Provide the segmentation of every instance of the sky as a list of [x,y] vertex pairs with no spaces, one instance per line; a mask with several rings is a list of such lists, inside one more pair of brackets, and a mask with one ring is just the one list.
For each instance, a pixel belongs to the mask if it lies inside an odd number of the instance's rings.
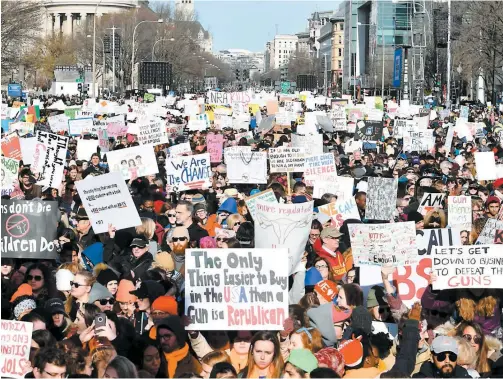
[[258,1],[236,0],[226,1],[194,0],[197,17],[203,27],[213,35],[213,52],[233,48],[245,49],[255,52],[261,52],[265,51],[266,42],[271,41],[276,33],[276,24],[278,34],[293,34],[304,31],[307,27],[307,20],[314,11],[338,10],[339,1],[299,1],[270,1],[266,0]]

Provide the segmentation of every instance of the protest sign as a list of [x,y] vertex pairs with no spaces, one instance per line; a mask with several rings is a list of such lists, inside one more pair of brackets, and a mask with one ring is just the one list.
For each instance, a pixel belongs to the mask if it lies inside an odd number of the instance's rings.
[[448,226],[453,227],[458,227],[462,231],[471,231],[472,227],[472,205],[471,196],[448,196]]
[[263,191],[249,197],[245,199],[245,202],[252,218],[255,219],[256,211],[256,202],[260,200],[261,201],[268,202],[277,203],[277,199],[272,189],[268,189],[268,190]]
[[467,106],[460,106],[460,115],[459,117],[467,121],[468,121],[469,111],[469,107]]
[[207,129],[206,123],[204,120],[194,119],[190,119],[187,126],[190,131],[202,131]]
[[315,180],[313,190],[313,198],[317,198],[319,199],[326,193],[330,193],[336,195],[338,199],[346,200],[353,196],[354,179],[350,177],[346,177],[338,176],[331,181],[327,181]]
[[300,261],[305,248],[311,226],[313,207],[313,201],[309,202],[297,204],[284,204],[262,201],[256,201],[255,228],[255,248],[271,248],[275,249],[288,248],[289,255],[288,260],[288,273],[289,275],[299,271]]
[[353,219],[360,220],[360,216],[358,210],[354,197],[350,197],[346,199],[339,199],[334,203],[329,203],[322,206],[318,207],[318,211],[332,218],[332,227],[340,228],[345,220]]
[[108,152],[109,150],[109,143],[108,134],[107,130],[98,130],[98,145],[100,148],[100,152]]
[[360,120],[363,120],[364,117],[363,112],[361,109],[357,108],[347,108],[346,110],[349,122],[356,123]]
[[86,131],[92,130],[94,125],[93,122],[93,118],[83,118],[79,119],[68,119],[69,134],[75,136],[80,135]]
[[[129,129],[129,126],[127,126],[123,123],[120,123],[115,122],[111,123],[107,123],[107,132],[109,137],[117,138],[117,137],[126,135]],[[131,124],[129,125],[133,125],[137,126],[135,124]]]
[[14,158],[12,159],[22,160],[22,157],[20,143],[20,139],[16,131],[7,135],[2,139],[1,146],[2,153],[5,157]]
[[92,140],[79,139],[77,145],[77,158],[80,160],[88,161],[90,160],[93,153],[97,153],[97,148],[99,145],[100,141],[98,140],[90,139]]
[[192,155],[191,147],[189,142],[185,142],[187,143],[182,143],[168,147],[167,151],[169,157],[173,157],[187,155]]
[[407,152],[418,151],[416,152],[424,151],[428,151],[435,146],[434,145],[435,140],[433,134],[432,128],[427,130],[413,131],[406,131],[403,137],[403,151]]
[[477,180],[493,180],[497,179],[496,172],[496,166],[494,153],[491,151],[487,152],[475,152],[475,161],[477,173]]
[[53,201],[45,201],[3,200],[1,205],[2,223],[1,245],[2,257],[17,258],[46,259],[54,259],[58,256],[56,248],[53,242],[57,237],[57,228],[60,215],[57,202]]
[[417,264],[402,266],[397,267],[393,275],[393,279],[397,284],[397,290],[401,300],[410,308],[416,302],[420,300],[429,282],[432,264],[431,254],[436,246],[450,246],[461,245],[460,233],[459,229],[446,229],[432,229],[416,230],[416,242],[419,260]]
[[2,352],[0,360],[0,365],[2,377],[15,378],[24,378],[31,368],[30,359],[30,355],[32,339],[33,326],[33,322],[26,322],[10,320],[1,320],[1,324],[0,339],[2,348]]
[[270,148],[268,152],[269,153],[270,167],[270,173],[283,172],[303,172],[304,168],[305,158],[305,153],[303,148],[278,147],[280,148]]
[[275,117],[274,115],[270,115],[266,117],[263,117],[260,123],[257,120],[258,125],[257,130],[259,132],[267,132],[273,128],[273,125]]
[[235,141],[239,142],[241,139],[241,138],[245,138],[248,144],[255,143],[253,132],[249,131],[248,132],[236,133],[235,136]]
[[468,288],[501,288],[501,277],[503,274],[503,246],[491,244],[493,245],[480,245],[474,246],[464,245],[449,247],[436,247],[432,259],[432,272],[436,273],[438,278],[433,284],[433,290]]
[[112,172],[110,173],[88,178],[75,182],[80,197],[89,217],[94,232],[98,234],[107,232],[110,223],[118,230],[141,225],[141,221],[137,210],[122,176],[120,172]]
[[346,154],[351,154],[355,152],[356,151],[362,151],[363,149],[363,142],[361,141],[356,141],[353,139],[349,139],[351,140],[346,141],[344,145],[344,150]]
[[334,181],[337,176],[334,157],[332,153],[328,153],[324,154],[310,156],[306,156],[305,160],[304,173],[304,183],[308,186],[314,186],[315,181]]
[[227,175],[229,183],[238,184],[266,184],[268,179],[267,168],[267,152],[252,152],[250,147],[246,146],[238,146],[230,148],[224,148],[224,157],[227,168]]
[[354,136],[355,140],[368,141],[380,141],[383,133],[384,126],[382,121],[361,120],[357,122],[355,134]]
[[67,144],[68,146],[69,137],[62,136],[42,131],[38,131],[36,138],[37,138],[37,143],[33,163],[32,171],[37,178],[37,185],[53,188],[59,188],[63,178],[64,168],[66,164]]
[[304,148],[306,156],[319,155],[323,154],[323,135],[318,133],[314,134],[299,135],[295,134],[291,135],[292,141],[292,146],[298,148]]
[[379,224],[348,224],[355,266],[367,265],[390,266],[399,266],[409,264],[417,263],[417,252],[415,226],[414,222],[399,222],[401,223]]
[[209,133],[207,136],[207,150],[210,155],[210,163],[218,163],[222,161],[223,148],[224,138],[222,134],[217,134]]
[[498,239],[498,231],[503,230],[503,221],[491,218],[487,218],[483,228],[475,244],[489,244],[494,243],[495,240]]
[[77,111],[75,115],[75,119],[89,118],[93,118],[94,117],[94,113],[93,111],[81,110],[79,111]]
[[48,122],[53,132],[68,131],[68,123],[69,119],[67,115],[63,114],[59,114],[61,115],[57,115],[48,117]]
[[183,129],[184,125],[182,124],[174,124],[168,123],[167,126],[167,131],[168,137],[172,139],[176,139],[176,137],[183,135]]
[[430,211],[436,208],[443,209],[443,200],[445,195],[442,193],[424,193],[417,211],[423,215],[423,216]]
[[152,148],[141,146],[133,147],[111,151],[106,154],[110,172],[120,172],[124,180],[135,179],[138,177],[149,175],[153,175],[158,173],[158,167],[154,151]]
[[138,125],[138,142],[142,145],[156,145],[165,143],[169,142],[165,127],[160,121],[154,121]]
[[288,316],[288,276],[287,267],[288,253],[286,249],[275,249],[273,255],[271,249],[187,249],[185,255],[186,278],[185,285],[185,313],[191,321],[188,330],[276,330],[281,329],[284,321]]
[[210,155],[207,153],[198,155],[175,157],[168,158],[166,162],[167,188],[167,192],[174,192],[183,191],[191,189],[200,189],[204,186],[208,187],[211,185],[210,180],[211,173],[210,160]]
[[11,123],[9,127],[10,131],[17,131],[19,136],[23,136],[27,134],[34,134],[34,128],[35,124],[31,122],[18,122],[14,123]]
[[267,115],[273,115],[277,114],[279,109],[278,105],[278,101],[276,100],[268,100],[266,104],[267,111]]
[[445,142],[445,147],[446,157],[449,157],[449,155],[451,151],[452,143],[454,135],[454,126],[451,124],[449,124]]
[[396,204],[398,185],[398,180],[395,178],[389,178],[369,177],[368,182],[367,203],[365,217],[371,220],[389,220],[391,219],[396,208]]
[[20,161],[12,158],[5,157],[1,157],[1,195],[9,195],[14,190],[14,186],[16,185],[18,178],[19,165]]

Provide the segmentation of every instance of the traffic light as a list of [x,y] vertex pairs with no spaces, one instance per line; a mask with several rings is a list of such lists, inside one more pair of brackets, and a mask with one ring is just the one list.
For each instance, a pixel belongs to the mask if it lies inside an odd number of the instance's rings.
[[235,73],[236,80],[240,80],[240,73],[238,68],[237,70],[236,68]]
[[85,84],[84,93],[88,93],[90,89],[90,84]]
[[82,92],[82,87],[83,89],[82,84],[83,83],[78,83],[78,91],[81,92]]

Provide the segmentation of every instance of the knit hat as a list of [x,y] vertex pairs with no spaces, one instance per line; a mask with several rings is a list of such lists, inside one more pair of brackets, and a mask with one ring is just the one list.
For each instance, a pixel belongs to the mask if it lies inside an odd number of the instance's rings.
[[131,302],[135,302],[137,301],[137,297],[129,293],[135,289],[135,287],[132,281],[124,279],[123,279],[119,282],[118,289],[116,295],[116,301],[126,303]]
[[486,207],[490,205],[492,203],[496,203],[501,204],[501,203],[500,199],[496,196],[489,196],[486,201]]
[[185,330],[180,317],[176,315],[172,315],[163,319],[157,323],[157,331],[160,329],[165,328],[169,329],[176,337],[178,345],[182,347],[185,345],[187,337]]
[[217,248],[216,242],[215,239],[209,236],[207,236],[200,239],[199,244],[200,248]]
[[333,370],[341,377],[343,376],[344,372],[343,368],[344,364],[344,359],[341,353],[336,348],[330,347],[325,347],[314,354],[318,361],[318,365],[323,365]]
[[57,290],[62,291],[69,291],[71,290],[71,286],[70,282],[74,280],[74,275],[70,270],[66,269],[59,269],[56,273],[55,278],[56,276],[56,284]]
[[319,282],[323,280],[323,279],[320,272],[313,266],[306,271],[305,278],[305,286],[314,286]]
[[177,315],[178,313],[178,305],[176,299],[172,296],[160,296],[153,302],[151,306],[151,310],[152,312],[159,311],[165,312],[171,315]]
[[376,306],[388,306],[388,301],[387,301],[383,287],[376,285],[371,288],[368,294],[367,298],[367,302],[366,304],[367,308],[372,308]]
[[196,204],[195,204],[193,208],[194,214],[198,211],[201,210],[206,210],[206,203],[204,202],[200,202]]
[[85,249],[81,254],[86,270],[93,271],[95,265],[99,263],[103,262],[103,244],[100,242],[96,242]]
[[362,330],[365,334],[370,335],[372,332],[372,318],[370,314],[367,309],[363,306],[358,306],[353,309],[351,320],[352,320],[351,325],[353,330]]
[[113,297],[112,293],[105,287],[101,284],[97,282],[96,281],[93,285],[89,294],[89,298],[88,303],[93,303],[97,300],[106,299]]
[[192,203],[193,204],[205,203],[206,200],[202,194],[195,194],[195,196],[194,194],[191,201]]
[[423,217],[420,212],[414,211],[410,211],[407,215],[407,221],[412,221],[415,223],[419,223],[417,222],[423,221]]
[[497,189],[502,186],[503,186],[503,178],[501,178],[497,179],[493,184],[493,188],[495,189]]
[[332,281],[328,280],[322,280],[316,284],[314,290],[326,300],[331,303],[335,297],[336,297],[338,293],[338,289],[336,283]]
[[35,299],[33,297],[25,295],[21,295],[23,296],[23,298],[19,297],[17,304],[15,305],[13,309],[13,313],[16,319],[19,319],[21,315],[27,311],[31,311],[35,309],[37,306]]
[[361,336],[357,337],[359,338],[344,341],[339,347],[339,351],[343,357],[344,361],[346,367],[353,367],[357,366],[362,362],[363,356],[363,346],[361,342]]
[[108,268],[104,270],[103,270],[99,273],[97,277],[97,281],[101,284],[106,287],[109,282],[114,281],[119,281],[119,278],[115,272],[109,268]]
[[164,252],[159,252],[154,258],[154,262],[156,263],[158,267],[160,267],[166,271],[173,271],[175,268],[174,262],[172,257],[170,253],[166,252],[162,251]]
[[291,364],[299,368],[308,373],[309,373],[318,367],[318,362],[314,354],[310,350],[306,349],[295,349],[290,351],[290,354],[286,362]]
[[18,297],[23,296],[31,296],[33,295],[33,291],[31,286],[29,284],[25,283],[19,286],[17,290],[12,296],[10,300],[10,302],[14,302]]

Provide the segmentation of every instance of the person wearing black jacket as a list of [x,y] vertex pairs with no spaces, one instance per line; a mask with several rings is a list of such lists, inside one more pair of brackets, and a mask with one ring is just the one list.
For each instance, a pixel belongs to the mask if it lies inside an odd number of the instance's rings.
[[147,240],[143,237],[139,237],[132,240],[130,247],[132,248],[132,252],[129,261],[132,267],[131,271],[132,270],[134,274],[134,278],[140,278],[150,267],[153,261],[153,257],[151,253],[149,253],[149,245]]
[[429,361],[423,363],[419,372],[412,376],[414,378],[471,378],[466,369],[456,364],[457,359],[458,349],[456,340],[452,337],[444,336],[437,336],[433,341],[431,348],[433,356],[433,362]]

